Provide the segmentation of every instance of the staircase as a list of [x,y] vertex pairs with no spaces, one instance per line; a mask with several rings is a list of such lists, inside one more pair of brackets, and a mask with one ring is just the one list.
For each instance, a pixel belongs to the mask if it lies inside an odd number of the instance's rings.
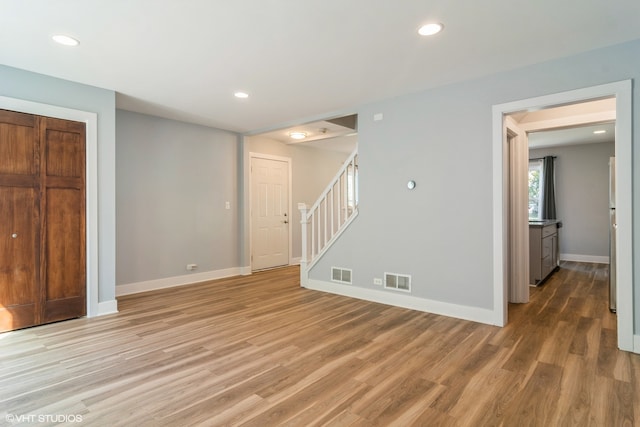
[[308,282],[308,271],[319,261],[322,256],[337,239],[358,214],[358,158],[356,149],[349,157],[335,176],[311,208],[303,203],[297,204],[301,214],[302,235],[301,278],[301,285],[305,287]]

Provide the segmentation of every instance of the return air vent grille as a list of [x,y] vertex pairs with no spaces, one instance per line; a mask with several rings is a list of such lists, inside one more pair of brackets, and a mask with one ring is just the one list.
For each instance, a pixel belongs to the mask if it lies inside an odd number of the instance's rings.
[[385,276],[384,286],[385,288],[407,292],[411,292],[411,276],[393,273],[385,273],[384,278]]
[[340,268],[336,267],[332,267],[331,275],[332,281],[340,283],[348,284],[352,284],[352,270],[350,269]]

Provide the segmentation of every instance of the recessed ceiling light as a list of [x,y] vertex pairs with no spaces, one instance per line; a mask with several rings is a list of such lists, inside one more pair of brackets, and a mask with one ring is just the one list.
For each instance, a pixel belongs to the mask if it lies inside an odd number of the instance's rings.
[[67,46],[75,46],[79,45],[79,41],[76,39],[72,37],[66,35],[60,34],[56,34],[52,36],[53,40],[58,43]]
[[243,99],[248,98],[249,96],[247,93],[243,92],[236,92],[234,95],[235,97]]
[[297,132],[293,132],[289,133],[289,136],[293,139],[299,140],[303,139],[307,137],[307,133],[303,132],[295,131]]
[[606,130],[596,130],[592,132],[595,134],[602,134],[606,133]]
[[432,23],[424,25],[418,30],[419,34],[423,36],[429,36],[434,35],[440,32],[441,32],[444,27],[443,24],[439,23]]

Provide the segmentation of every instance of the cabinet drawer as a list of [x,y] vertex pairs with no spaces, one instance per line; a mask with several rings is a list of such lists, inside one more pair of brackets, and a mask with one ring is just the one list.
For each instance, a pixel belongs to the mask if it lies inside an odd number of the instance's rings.
[[542,238],[544,238],[551,235],[556,233],[557,232],[557,228],[556,224],[551,224],[553,225],[549,225],[542,228]]

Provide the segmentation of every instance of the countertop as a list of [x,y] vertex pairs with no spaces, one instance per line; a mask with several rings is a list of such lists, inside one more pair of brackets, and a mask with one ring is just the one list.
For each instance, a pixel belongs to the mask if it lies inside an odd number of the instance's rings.
[[561,221],[557,219],[547,219],[545,220],[530,220],[529,222],[529,226],[532,227],[544,227],[549,225],[558,224],[558,227],[562,226],[561,225]]

